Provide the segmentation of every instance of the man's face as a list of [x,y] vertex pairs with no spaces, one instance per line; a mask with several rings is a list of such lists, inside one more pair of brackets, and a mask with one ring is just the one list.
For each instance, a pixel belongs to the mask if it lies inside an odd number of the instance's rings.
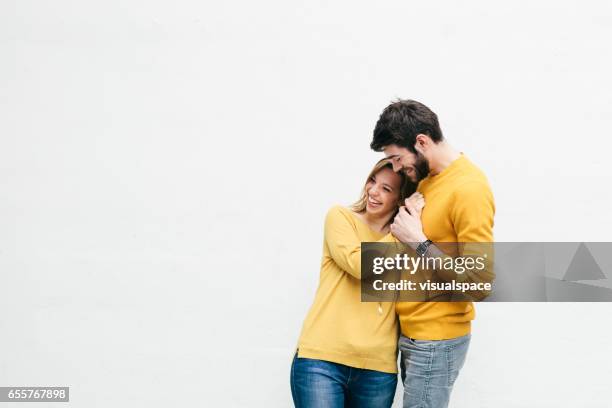
[[413,153],[406,148],[395,145],[388,145],[383,150],[385,155],[392,164],[394,172],[398,172],[403,171],[413,182],[417,183],[421,180],[426,177],[429,172],[429,166],[427,161],[424,156],[419,153]]

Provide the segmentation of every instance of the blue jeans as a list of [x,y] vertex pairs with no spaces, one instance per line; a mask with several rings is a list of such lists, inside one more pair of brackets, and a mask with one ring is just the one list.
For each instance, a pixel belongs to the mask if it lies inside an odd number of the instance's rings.
[[291,366],[291,388],[293,400],[296,408],[343,408],[347,407],[362,408],[389,408],[392,404],[397,383],[397,374],[388,373],[371,370],[355,368],[340,364],[316,359],[300,358],[296,355]]
[[436,341],[411,339],[400,335],[399,346],[401,353],[401,368],[404,387],[403,408],[444,408],[448,406],[453,385],[464,363],[467,353],[471,336],[468,334],[464,336],[448,340],[440,340]]

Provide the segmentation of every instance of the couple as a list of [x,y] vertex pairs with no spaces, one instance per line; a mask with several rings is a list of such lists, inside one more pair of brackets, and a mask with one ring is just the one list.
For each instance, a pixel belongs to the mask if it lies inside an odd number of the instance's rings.
[[360,199],[350,208],[337,206],[330,209],[325,219],[323,252],[319,284],[313,304],[305,320],[291,368],[290,383],[294,403],[297,408],[334,407],[391,407],[397,384],[397,354],[399,346],[404,390],[403,407],[438,408],[447,407],[452,388],[467,355],[474,310],[472,302],[419,302],[371,303],[361,302],[361,242],[404,242],[426,257],[440,252],[435,243],[452,242],[493,242],[494,200],[486,177],[466,156],[452,148],[443,137],[436,114],[423,104],[412,100],[400,100],[391,104],[382,112],[373,132],[372,150],[384,152],[386,157],[377,163],[369,175]]

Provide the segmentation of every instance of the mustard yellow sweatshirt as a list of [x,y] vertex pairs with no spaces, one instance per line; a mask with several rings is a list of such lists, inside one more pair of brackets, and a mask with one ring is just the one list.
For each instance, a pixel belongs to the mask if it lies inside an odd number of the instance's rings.
[[[434,242],[459,242],[466,243],[483,242],[488,243],[493,242],[493,230],[495,207],[493,196],[485,175],[463,154],[436,176],[429,176],[420,182],[418,189],[424,196],[426,204],[422,213],[423,230],[427,237]],[[471,329],[471,321],[475,316],[473,302],[398,302],[395,307],[399,317],[402,334],[408,337],[423,340],[438,340],[454,338],[468,334]]]
[[298,357],[317,359],[343,364],[351,367],[374,370],[391,373],[397,373],[397,343],[399,330],[394,303],[361,303],[361,242],[393,241],[392,236],[379,233],[371,229],[349,209],[337,206],[329,210],[325,220],[323,254],[321,263],[320,280],[314,301],[304,322],[298,345]]

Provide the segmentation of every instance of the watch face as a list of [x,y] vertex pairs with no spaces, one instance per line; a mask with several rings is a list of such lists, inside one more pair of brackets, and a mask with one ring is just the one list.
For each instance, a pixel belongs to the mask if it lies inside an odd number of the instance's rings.
[[427,241],[420,243],[417,247],[416,251],[419,256],[424,256],[427,251],[428,248],[431,243],[431,241],[427,240]]

